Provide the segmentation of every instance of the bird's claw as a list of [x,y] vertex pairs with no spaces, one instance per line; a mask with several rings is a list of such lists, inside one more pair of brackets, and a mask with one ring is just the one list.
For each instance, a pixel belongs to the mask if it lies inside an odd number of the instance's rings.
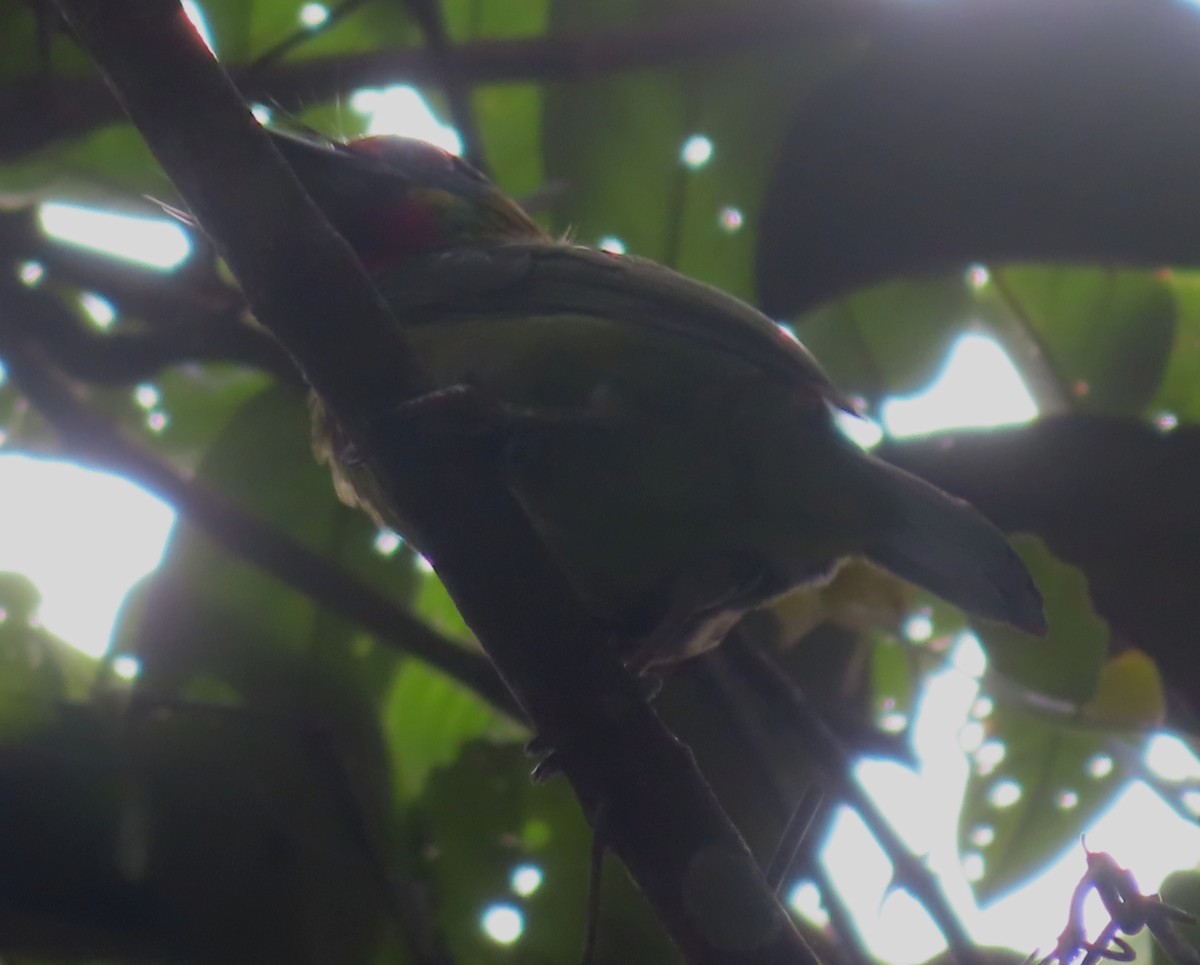
[[531,778],[534,783],[542,783],[557,775],[562,771],[561,752],[548,740],[539,734],[530,739],[525,746],[525,751],[528,756],[539,758],[531,772]]

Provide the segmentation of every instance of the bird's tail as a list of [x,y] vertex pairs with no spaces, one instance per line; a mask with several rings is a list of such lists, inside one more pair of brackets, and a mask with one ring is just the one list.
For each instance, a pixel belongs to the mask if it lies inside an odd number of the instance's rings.
[[1001,532],[966,501],[954,497],[903,470],[870,457],[871,469],[885,477],[878,489],[886,503],[880,506],[887,522],[878,530],[865,555],[898,576],[925,588],[975,616],[1007,622],[1030,633],[1045,633],[1046,626],[1041,597],[1028,571]]

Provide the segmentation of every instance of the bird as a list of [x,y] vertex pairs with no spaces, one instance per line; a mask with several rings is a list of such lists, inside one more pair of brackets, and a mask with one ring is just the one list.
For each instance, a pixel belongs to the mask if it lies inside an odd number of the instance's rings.
[[[553,237],[487,177],[454,154],[419,139],[374,135],[344,142],[274,131],[274,142],[313,200],[354,250],[439,388],[474,392],[498,412],[496,470],[586,609],[608,633],[625,663],[637,672],[687,659],[718,645],[743,616],[800,586],[827,581],[845,559],[864,558],[976,616],[1040,635],[1046,628],[1040,592],[1003,534],[971,505],[857,447],[836,427],[836,412],[855,410],[799,340],[747,302],[650,260],[598,250]],[[398,514],[317,397],[312,398],[315,454],[331,468],[338,496],[402,535],[416,528]]]

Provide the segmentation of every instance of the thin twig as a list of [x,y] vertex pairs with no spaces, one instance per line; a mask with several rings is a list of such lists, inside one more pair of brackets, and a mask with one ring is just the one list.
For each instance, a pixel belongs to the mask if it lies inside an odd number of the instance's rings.
[[580,959],[581,965],[593,965],[598,941],[603,865],[606,851],[605,834],[604,808],[601,806],[594,820],[592,843],[589,858],[588,897],[585,933],[583,947]]
[[765,872],[768,882],[779,895],[798,854],[805,873],[816,882],[830,919],[830,927],[840,943],[835,946],[827,934],[802,919],[797,920],[806,937],[826,965],[868,965],[870,959],[852,917],[820,864],[815,845],[806,831],[818,814],[820,789],[810,785],[803,790],[799,803],[795,803],[794,792],[784,777],[777,749],[773,747],[760,714],[753,711],[761,706],[761,693],[750,689],[729,661],[727,647],[723,646],[682,668],[709,689],[714,705],[722,711],[739,744],[756,763],[781,820],[786,821],[773,857]]
[[[477,41],[455,46],[441,61],[428,50],[384,50],[283,62],[261,69],[231,67],[233,77],[248,101],[275,104],[286,110],[297,110],[362,87],[394,83],[437,85],[447,67],[467,85],[532,81],[579,81],[625,71],[724,60],[771,47],[788,48],[801,36],[868,28],[876,18],[891,16],[886,4],[840,4],[811,6],[783,2],[750,4],[712,15],[694,11],[641,28],[528,38]],[[12,160],[63,139],[78,137],[101,126],[121,120],[123,115],[108,89],[95,78],[56,77],[0,86],[0,128],[6,132],[0,148],[0,161]]]
[[452,965],[452,959],[431,917],[412,891],[411,882],[397,882],[385,862],[381,848],[366,817],[363,806],[345,762],[335,746],[328,730],[319,726],[307,728],[305,746],[314,765],[327,776],[326,786],[333,794],[335,806],[342,818],[353,842],[360,851],[384,903],[404,938],[416,965]]
[[[123,438],[107,420],[81,403],[29,340],[15,339],[11,330],[0,326],[0,344],[8,374],[36,408],[53,424],[63,440],[77,455],[133,478],[174,505],[181,515],[235,555],[252,563],[313,600],[370,630],[381,642],[421,658],[475,691],[499,710],[520,720],[522,715],[486,659],[445,638],[336,565],[206,489],[180,475],[164,461]],[[0,287],[7,311],[17,314],[23,311],[35,317],[56,307],[50,298],[3,280]]]
[[273,65],[289,53],[327,31],[350,14],[372,0],[345,0],[329,10],[324,21],[315,27],[303,27],[294,31],[272,46],[253,60],[245,69],[247,74],[251,75]]
[[463,155],[474,167],[486,174],[490,174],[482,138],[471,99],[471,89],[459,70],[453,55],[453,48],[446,28],[441,0],[402,0],[423,32],[428,52],[434,63],[438,76],[438,83],[445,92],[452,123],[458,133],[463,145]]
[[767,879],[778,895],[788,880],[788,875],[817,815],[823,799],[823,793],[817,785],[809,785],[793,809],[792,815],[782,833],[774,855],[766,871]]
[[[139,322],[142,326],[103,332],[85,324],[79,314],[66,311],[42,311],[32,318],[16,311],[5,317],[4,324],[14,329],[21,325],[72,377],[99,384],[134,383],[151,377],[165,367],[191,362],[234,362],[269,372],[283,380],[298,384],[301,380],[294,364],[270,334],[250,321],[243,295],[206,265],[195,264],[169,275],[48,238],[37,228],[35,208],[0,213],[0,263],[35,261],[45,269],[46,279],[57,289],[73,287],[101,295],[111,302],[120,319]],[[211,253],[198,235],[191,261],[200,262]]]
[[979,965],[981,960],[976,947],[953,911],[937,880],[917,857],[910,852],[886,818],[852,777],[853,760],[818,712],[780,668],[759,649],[740,637],[736,631],[724,645],[746,672],[764,687],[778,694],[790,709],[798,726],[809,736],[806,745],[815,763],[840,798],[857,811],[893,864],[895,878],[922,903],[946,939],[959,965]]

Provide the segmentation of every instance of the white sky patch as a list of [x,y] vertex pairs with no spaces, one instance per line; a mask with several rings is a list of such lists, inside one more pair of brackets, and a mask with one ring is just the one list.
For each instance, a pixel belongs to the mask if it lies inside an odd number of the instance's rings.
[[373,544],[375,549],[380,555],[389,556],[398,551],[403,544],[403,538],[398,534],[390,530],[383,529],[377,532]]
[[800,881],[790,891],[787,898],[787,905],[802,917],[814,923],[819,927],[824,927],[828,922],[828,915],[822,906],[820,892],[812,881]]
[[530,896],[540,888],[544,880],[544,874],[541,868],[532,864],[522,864],[514,869],[510,878],[510,886],[517,895],[524,897]]
[[[930,677],[920,699],[911,732],[917,771],[890,761],[866,760],[856,765],[855,776],[870,796],[885,809],[900,836],[926,858],[927,866],[939,877],[951,905],[977,943],[1013,948],[1021,953],[1050,948],[1066,923],[1071,893],[1085,869],[1085,854],[1077,841],[1064,842],[1061,855],[1034,878],[982,909],[977,905],[968,878],[978,861],[961,862],[957,840],[962,798],[971,767],[956,735],[968,724],[979,699],[979,681],[953,666]],[[891,883],[888,862],[860,819],[844,809],[836,821],[821,857],[845,902],[852,910],[870,950],[889,963],[913,963],[927,960],[945,946],[927,918],[908,898],[894,899],[886,894]],[[1109,852],[1118,863],[1132,869],[1143,893],[1154,893],[1170,872],[1200,864],[1200,826],[1181,817],[1142,781],[1128,783],[1108,808],[1093,819],[1086,831],[1089,848]],[[1175,737],[1154,737],[1148,755],[1172,774],[1191,774],[1196,761]],[[977,835],[972,838],[984,867],[997,856],[989,853],[989,839]],[[1105,923],[1102,909],[1089,907],[1086,918],[1094,935]]]
[[191,252],[191,241],[183,227],[174,221],[125,215],[73,204],[51,202],[40,205],[39,216],[43,230],[56,239],[129,260],[157,269],[168,270],[177,267]]
[[1032,421],[1038,414],[1036,405],[1018,371],[1002,348],[990,337],[974,334],[960,336],[950,350],[942,372],[928,388],[911,396],[888,399],[881,407],[882,420],[887,433],[896,437],[907,437],[958,428],[1009,425]]
[[350,106],[354,110],[369,117],[367,135],[399,135],[422,139],[459,156],[464,148],[456,129],[440,122],[417,90],[409,85],[394,85],[381,88],[368,88],[357,91],[350,97]]
[[741,229],[744,225],[744,216],[741,210],[734,206],[725,206],[720,209],[718,213],[718,223],[723,230],[731,234],[735,233]]
[[[1132,782],[1118,795],[1110,806],[1093,820],[1085,832],[1089,849],[1110,853],[1119,865],[1131,868],[1144,895],[1156,892],[1165,878],[1175,870],[1200,864],[1200,827],[1183,819],[1142,782]],[[1049,948],[1066,923],[1071,891],[1085,870],[1085,853],[1077,842],[1068,843],[1061,857],[1036,877],[985,909],[972,933],[984,943],[1028,948]],[[1102,908],[1089,906],[1085,918],[1091,934],[1095,935],[1108,920]]]
[[906,638],[913,642],[923,642],[928,640],[932,637],[935,628],[930,614],[927,609],[910,615],[904,623],[903,632]]
[[155,385],[148,383],[143,383],[136,386],[134,392],[134,397],[137,404],[144,409],[152,409],[157,406],[161,399],[160,393]]
[[116,313],[112,304],[104,297],[92,292],[84,292],[79,297],[79,305],[98,328],[105,329],[110,328],[116,318]]
[[0,487],[6,498],[0,502],[0,570],[21,572],[32,580],[42,595],[40,618],[46,629],[87,653],[97,655],[107,648],[118,608],[131,585],[158,566],[175,516],[172,508],[129,481],[68,463],[13,455],[0,455]]
[[695,170],[703,168],[711,161],[714,153],[714,146],[712,140],[706,136],[697,134],[688,138],[681,147],[680,160],[688,169]]
[[486,935],[497,944],[508,945],[518,940],[524,932],[524,916],[518,908],[509,904],[496,904],[487,908],[481,917],[481,926]]
[[216,52],[212,36],[208,26],[207,20],[199,4],[191,0],[182,0],[181,5],[186,17],[191,23],[203,42],[215,56]]
[[882,427],[874,421],[866,417],[854,415],[838,408],[834,413],[836,424],[842,433],[862,449],[869,450],[877,446],[882,442],[884,435]]
[[1161,778],[1171,781],[1193,781],[1200,780],[1200,761],[1187,744],[1174,735],[1158,734],[1148,742],[1145,751],[1145,763]]
[[330,11],[326,5],[319,3],[306,3],[300,8],[299,19],[302,25],[309,28],[316,28],[322,26],[329,19]]
[[18,269],[18,276],[23,284],[33,287],[40,283],[45,274],[45,267],[41,262],[30,260],[21,263]]
[[885,961],[912,963],[926,961],[941,948],[940,935],[926,912],[910,896],[892,889],[892,866],[879,845],[855,812],[844,806],[838,808],[821,860],[828,877],[857,924],[868,952]]
[[951,660],[956,670],[969,676],[977,678],[982,676],[986,669],[987,665],[986,655],[978,639],[973,633],[964,632],[957,639],[951,653]]

